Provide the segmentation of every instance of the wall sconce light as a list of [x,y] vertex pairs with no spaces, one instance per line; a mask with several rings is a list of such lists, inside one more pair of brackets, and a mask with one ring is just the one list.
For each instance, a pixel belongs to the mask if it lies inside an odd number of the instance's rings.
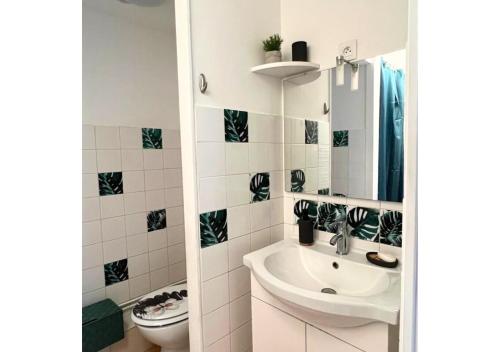
[[347,60],[342,56],[336,56],[336,85],[339,86],[344,84],[344,68],[345,64],[351,65],[351,91],[358,90],[359,80],[359,64],[350,62],[352,61]]
[[343,56],[337,56],[336,59],[336,85],[339,86],[344,84],[344,60]]
[[358,90],[359,76],[359,64],[352,64],[351,75],[351,91],[355,91]]

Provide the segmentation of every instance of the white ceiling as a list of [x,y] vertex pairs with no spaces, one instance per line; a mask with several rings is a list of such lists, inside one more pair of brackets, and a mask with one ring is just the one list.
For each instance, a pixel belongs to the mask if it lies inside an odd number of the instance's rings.
[[171,31],[175,30],[175,13],[174,0],[156,1],[161,4],[157,6],[139,6],[132,4],[127,4],[117,0],[83,0],[83,6],[89,9],[125,19],[137,24],[156,29],[166,31]]

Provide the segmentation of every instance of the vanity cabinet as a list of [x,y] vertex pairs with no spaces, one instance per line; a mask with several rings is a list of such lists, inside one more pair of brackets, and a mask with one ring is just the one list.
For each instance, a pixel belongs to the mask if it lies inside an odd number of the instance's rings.
[[327,351],[336,352],[361,352],[363,351],[351,345],[346,343],[341,340],[322,331],[306,323],[306,334],[307,338],[306,351],[309,352],[323,352]]

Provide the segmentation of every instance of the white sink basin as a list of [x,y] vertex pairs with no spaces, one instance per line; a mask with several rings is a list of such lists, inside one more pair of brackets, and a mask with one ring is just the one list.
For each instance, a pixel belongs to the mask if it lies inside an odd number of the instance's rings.
[[[245,265],[250,268],[258,282],[268,291],[283,302],[325,315],[357,318],[365,324],[371,321],[380,321],[397,325],[400,307],[400,268],[388,269],[376,266],[368,262],[363,252],[351,250],[349,254],[344,256],[336,255],[334,247],[326,244],[318,244],[308,247],[300,246],[296,241],[284,240],[246,255],[243,259]],[[322,288],[330,288],[336,291],[336,294],[321,293]]]

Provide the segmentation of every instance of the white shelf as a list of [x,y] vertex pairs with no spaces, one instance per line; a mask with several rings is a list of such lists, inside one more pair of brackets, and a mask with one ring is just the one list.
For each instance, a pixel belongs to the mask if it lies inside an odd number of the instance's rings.
[[278,62],[266,64],[255,66],[251,68],[251,72],[267,75],[279,78],[284,78],[306,72],[318,70],[320,66],[317,64],[309,62],[297,61],[288,61],[286,62]]

